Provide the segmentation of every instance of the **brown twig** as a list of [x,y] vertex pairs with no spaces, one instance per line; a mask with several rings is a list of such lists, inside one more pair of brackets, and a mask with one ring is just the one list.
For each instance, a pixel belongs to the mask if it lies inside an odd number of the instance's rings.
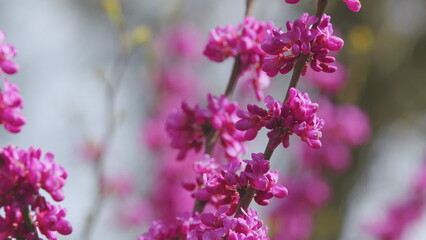
[[[293,70],[292,76],[283,102],[287,100],[290,88],[293,88],[297,86],[298,82],[308,59],[309,55],[301,55],[298,59]],[[235,217],[243,215],[243,211],[247,212],[247,210],[256,192],[256,190],[249,185],[241,194],[240,201],[239,199],[237,210],[235,214]],[[318,0],[316,15],[318,17],[318,21],[313,26],[315,29],[318,25],[321,17],[325,10],[328,0]],[[270,160],[274,151],[269,147],[274,139],[270,139],[268,142],[266,147],[264,151],[264,160]]]
[[[113,69],[111,73],[110,79],[103,79],[107,98],[107,115],[106,119],[108,119],[103,137],[102,138],[102,150],[95,160],[94,158],[97,183],[98,190],[89,212],[84,222],[81,239],[90,239],[95,225],[97,221],[104,203],[105,197],[105,193],[102,186],[104,179],[104,164],[107,150],[111,144],[116,128],[116,124],[115,107],[117,95],[124,77],[125,72],[130,54],[126,44],[125,35],[126,34],[124,25],[118,29],[120,40],[120,52],[118,58],[116,58]],[[111,81],[115,80],[115,82]]]
[[246,0],[246,5],[245,16],[251,16],[252,14],[254,4],[255,0]]
[[[236,85],[237,81],[242,69],[242,64],[241,60],[240,55],[237,55],[234,62],[230,78],[226,87],[224,95],[229,98],[231,97]],[[219,132],[211,128],[208,133],[206,137],[206,143],[205,154],[211,154],[217,141],[218,136]],[[197,212],[202,213],[207,203],[207,201],[196,200],[193,209],[193,213]],[[245,16],[249,16],[251,14],[252,10],[255,0],[246,0],[246,5]]]
[[[37,231],[36,227],[35,227],[29,211],[29,207],[27,206],[23,207],[20,208],[20,209],[24,222],[25,226],[29,232],[33,232],[34,234],[35,240],[39,240],[38,232]],[[24,239],[23,237],[22,239]]]

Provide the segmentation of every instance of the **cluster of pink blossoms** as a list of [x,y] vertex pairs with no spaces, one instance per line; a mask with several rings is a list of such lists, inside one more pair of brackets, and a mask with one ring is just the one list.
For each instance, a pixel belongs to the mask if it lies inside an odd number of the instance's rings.
[[331,17],[324,13],[316,28],[313,25],[318,22],[317,16],[310,16],[306,13],[301,15],[300,19],[296,19],[292,24],[289,20],[286,24],[287,32],[283,33],[280,29],[275,29],[270,31],[262,45],[263,50],[269,55],[265,57],[262,69],[271,77],[275,76],[279,72],[283,74],[290,72],[293,68],[297,59],[302,55],[307,55],[308,58],[302,73],[303,76],[308,69],[308,65],[317,72],[321,71],[331,73],[336,71],[336,67],[328,65],[334,62],[335,58],[329,55],[330,51],[338,51],[343,47],[344,43],[342,39],[333,34],[333,28],[330,22]]
[[[349,10],[353,12],[359,12],[361,8],[361,4],[360,0],[343,0],[341,1],[345,2]],[[295,4],[299,2],[301,0],[285,0],[285,2],[291,4]]]
[[4,42],[5,38],[5,34],[1,29],[0,32],[0,67],[1,71],[0,72],[0,76],[1,76],[3,72],[7,74],[12,74],[16,73],[19,69],[18,65],[11,59],[15,57],[17,53],[17,52],[14,46],[9,44],[5,44]]
[[197,104],[193,109],[183,101],[181,108],[173,110],[166,121],[166,130],[171,140],[171,146],[179,150],[178,159],[184,159],[187,151],[194,149],[197,153],[205,143],[205,137],[213,130],[219,131],[220,144],[224,147],[227,157],[234,158],[239,156],[245,153],[246,149],[242,143],[244,140],[241,131],[237,130],[234,125],[235,121],[235,116],[238,106],[236,103],[229,102],[225,96],[216,97],[208,94],[208,105],[206,109],[202,109]]
[[223,206],[217,210],[215,214],[211,213],[204,213],[200,215],[196,214],[184,213],[181,217],[177,217],[177,223],[172,225],[167,225],[160,221],[155,221],[148,232],[139,237],[138,240],[176,239],[181,240],[185,239],[190,240],[222,239],[237,240],[249,239],[264,240],[270,239],[267,237],[268,229],[258,217],[257,212],[251,209],[242,216],[234,218],[230,218],[228,214],[229,211],[227,206]]
[[194,183],[186,182],[184,186],[189,190],[194,190],[198,186],[197,190],[193,194],[194,198],[203,201],[208,201],[217,208],[226,205],[230,205],[228,216],[236,212],[241,189],[248,185],[257,190],[254,199],[259,205],[269,205],[269,200],[273,197],[282,198],[287,195],[287,189],[278,183],[278,171],[270,171],[270,162],[264,159],[264,156],[261,152],[256,154],[252,153],[252,160],[244,160],[246,165],[244,170],[238,173],[241,169],[242,163],[239,159],[234,159],[223,165],[218,164],[216,160],[207,155],[202,160],[194,162],[194,171],[199,175]]
[[289,136],[295,133],[312,148],[321,148],[321,142],[320,140],[322,135],[321,130],[324,125],[324,120],[317,117],[316,112],[318,108],[318,104],[312,103],[307,93],[302,94],[299,90],[292,88],[289,91],[289,97],[283,104],[269,96],[265,98],[265,105],[268,109],[268,111],[255,105],[247,105],[248,112],[240,110],[236,113],[241,119],[236,124],[236,128],[243,131],[246,131],[244,136],[246,140],[251,140],[255,138],[259,130],[264,127],[271,130],[267,135],[272,141],[270,148],[275,149],[281,142],[286,149],[289,145]]
[[[12,133],[16,133],[20,132],[22,127],[25,123],[25,118],[18,112],[23,108],[22,102],[22,98],[19,94],[19,89],[14,83],[10,83],[8,79],[4,79],[4,88],[2,91],[0,88],[0,122],[5,128],[7,130]],[[4,32],[0,30],[0,75],[1,77],[3,72],[7,74],[15,74],[19,69],[18,65],[12,60],[16,55],[15,47],[9,44],[4,44],[5,36]]]
[[[55,162],[53,154],[49,153],[45,155],[44,161],[40,161],[41,155],[41,150],[32,148],[26,150],[19,150],[12,146],[4,148],[0,146],[0,206],[4,212],[0,216],[0,239],[8,239],[12,238],[33,240],[31,239],[40,239],[38,235],[41,233],[50,240],[57,240],[57,233],[67,235],[72,232],[72,228],[69,222],[65,220],[66,212],[64,208],[50,204],[40,193],[40,188],[48,192],[54,201],[61,201],[65,198],[62,189],[64,185],[67,174],[64,168]],[[25,123],[25,118],[18,112],[23,108],[22,99],[17,86],[6,79],[4,81],[4,89],[0,90],[0,122],[10,133],[16,133],[20,132],[22,127]],[[16,51],[13,45],[3,43],[5,39],[5,34],[0,29],[0,76],[4,73],[9,74],[13,74],[17,72],[19,68],[17,64],[12,60],[16,55]]]
[[204,53],[211,61],[222,62],[229,57],[235,57],[239,56],[242,64],[242,69],[240,77],[247,79],[255,91],[256,96],[259,101],[263,98],[262,89],[269,85],[269,79],[261,69],[263,62],[263,60],[266,55],[265,51],[261,47],[261,43],[263,42],[268,31],[274,28],[273,22],[263,22],[257,21],[252,17],[246,17],[243,23],[236,26],[228,25],[225,27],[218,27],[215,29],[210,31],[209,41],[205,48]]
[[25,119],[19,112],[23,107],[22,101],[22,97],[20,96],[18,87],[14,84],[9,82],[7,78],[4,81],[4,88],[3,92],[0,88],[0,124],[4,124],[3,125],[5,129],[12,133],[16,133],[20,132],[22,127],[25,123]]
[[53,154],[46,153],[44,161],[40,161],[41,155],[41,150],[32,148],[26,150],[19,150],[12,146],[5,148],[0,148],[0,207],[4,208],[5,212],[5,216],[0,216],[0,235],[5,239],[10,236],[15,238],[36,239],[35,233],[26,227],[24,221],[23,210],[28,208],[35,213],[25,217],[32,219],[35,227],[44,235],[50,240],[57,240],[57,232],[64,235],[68,235],[72,232],[72,228],[69,222],[65,220],[66,210],[51,204],[41,195],[40,190],[43,189],[56,201],[61,201],[65,198],[62,189],[65,183],[67,177],[67,173],[63,167],[54,162]]

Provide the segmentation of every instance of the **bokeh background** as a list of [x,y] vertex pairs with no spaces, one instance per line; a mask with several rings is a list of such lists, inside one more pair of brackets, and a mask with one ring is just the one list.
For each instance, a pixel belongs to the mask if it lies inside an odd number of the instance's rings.
[[[119,26],[106,5],[112,2],[95,0],[31,1],[0,1],[0,28],[7,33],[7,42],[15,45],[18,50],[17,61],[21,68],[20,72],[10,78],[19,85],[24,99],[24,114],[28,121],[20,134],[12,135],[1,129],[0,144],[5,145],[12,144],[25,148],[35,146],[54,153],[57,159],[70,173],[65,189],[66,199],[62,204],[68,211],[68,218],[74,226],[74,234],[59,239],[79,239],[86,216],[92,207],[97,191],[95,171],[91,162],[84,159],[84,149],[88,142],[96,142],[102,139],[111,121],[111,95],[102,76],[106,76],[112,82],[120,81],[120,88],[113,94],[115,130],[108,137],[109,144],[105,156],[105,170],[108,175],[134,175],[141,193],[152,184],[149,180],[152,161],[141,139],[143,125],[149,117],[149,108],[155,96],[150,89],[150,53],[151,49],[145,44],[132,48],[122,74],[119,66],[123,32],[137,34],[144,41],[148,42],[177,22],[189,23],[199,31],[201,45],[207,42],[209,30],[219,25],[238,24],[242,19],[246,2],[242,0],[163,0],[149,1],[121,0],[121,12],[125,25]],[[355,159],[348,173],[333,178],[334,199],[317,215],[313,239],[339,239],[343,240],[370,239],[363,226],[371,219],[384,214],[388,205],[404,196],[415,173],[426,159],[426,1],[422,0],[364,0],[361,12],[352,14],[341,1],[331,1],[326,12],[333,17],[333,23],[345,40],[345,46],[337,58],[347,67],[349,75],[346,87],[337,97],[338,101],[357,104],[368,113],[372,127],[372,137],[369,143],[354,152]],[[116,214],[119,197],[107,199],[94,228],[93,239],[134,239],[146,230],[146,226],[128,228],[118,225]],[[259,20],[272,20],[277,27],[297,17],[303,12],[314,13],[315,1],[303,0],[299,5],[289,5],[280,0],[259,0],[255,3],[253,15]],[[202,78],[201,85],[208,91],[217,94],[223,91],[232,66],[230,59],[220,64],[209,62],[201,57],[196,68]],[[412,240],[426,239],[426,213],[423,218],[408,230],[403,239]],[[271,89],[285,89],[289,76],[273,79]],[[265,94],[272,94],[279,98],[279,93],[266,89]],[[254,152],[263,150],[261,146],[253,146]]]

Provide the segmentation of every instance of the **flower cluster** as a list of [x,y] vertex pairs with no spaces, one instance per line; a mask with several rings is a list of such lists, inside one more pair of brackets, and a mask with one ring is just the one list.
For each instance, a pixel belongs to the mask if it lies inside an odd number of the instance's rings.
[[224,205],[230,205],[229,214],[235,213],[238,204],[239,196],[238,190],[239,184],[239,179],[237,172],[241,167],[241,163],[236,159],[222,166],[217,163],[215,159],[207,155],[206,155],[201,160],[194,162],[194,171],[197,173],[196,184],[187,182],[185,188],[188,190],[194,190],[198,185],[198,189],[193,193],[193,197],[198,200],[204,201],[208,201],[217,208]]
[[[342,39],[333,35],[333,28],[330,22],[331,17],[325,14],[322,17],[319,22],[317,16],[309,16],[306,12],[292,23],[288,21],[286,24],[287,32],[283,32],[279,29],[275,29],[269,32],[262,44],[262,48],[268,55],[264,60],[262,68],[270,77],[276,76],[279,72],[283,74],[290,72],[293,68],[297,59],[302,55],[306,55],[308,59],[303,70],[302,75],[306,73],[309,64],[312,69],[318,72],[321,71],[331,73],[336,71],[336,67],[328,65],[334,62],[335,58],[329,55],[330,51],[338,51],[343,47],[344,43]],[[318,25],[315,28],[314,26],[318,21]]]
[[161,221],[154,221],[150,228],[149,228],[148,232],[140,236],[137,240],[148,240],[169,239],[177,239],[179,240],[188,239],[187,237],[190,231],[192,231],[196,228],[201,224],[200,218],[197,214],[193,214],[186,212],[179,217],[176,217],[176,221],[171,224],[167,224]]
[[254,199],[259,205],[268,205],[270,201],[267,201],[273,197],[282,198],[287,196],[288,192],[285,187],[277,183],[278,177],[278,170],[270,171],[270,162],[264,159],[263,153],[252,153],[252,160],[244,160],[247,164],[244,171],[241,173],[240,180],[241,185],[244,186],[249,182],[250,186],[257,190]]
[[[349,10],[353,12],[359,12],[361,8],[361,4],[360,0],[343,0],[341,1],[345,2]],[[299,2],[301,0],[285,0],[285,2],[291,4],[295,4]]]
[[[21,129],[25,122],[25,118],[18,112],[23,108],[22,102],[22,98],[19,94],[19,89],[14,83],[10,83],[8,79],[4,79],[4,88],[2,91],[0,88],[0,122],[5,128],[7,130],[12,133],[17,133],[21,131]],[[2,76],[2,73],[11,74],[16,73],[19,69],[18,65],[12,60],[16,55],[16,51],[14,46],[9,44],[4,44],[5,36],[4,32],[0,30],[0,76]]]
[[228,204],[229,209],[228,215],[235,213],[238,205],[239,196],[240,191],[248,185],[256,189],[255,200],[259,205],[269,205],[269,200],[273,197],[282,198],[287,195],[287,189],[283,186],[277,183],[278,175],[278,171],[270,171],[270,166],[269,161],[265,160],[262,153],[252,154],[252,160],[244,160],[246,164],[245,169],[239,173],[238,172],[241,168],[242,162],[238,158],[220,166],[215,159],[207,155],[202,160],[194,162],[194,171],[199,175],[196,180],[196,184],[187,182],[184,186],[188,190],[194,190],[198,185],[198,190],[194,191],[193,197],[202,201],[208,201],[217,208]]
[[0,88],[0,124],[3,124],[6,130],[12,133],[16,133],[20,132],[22,127],[25,123],[25,119],[19,112],[23,107],[22,101],[22,97],[20,96],[18,87],[14,84],[9,82],[7,78],[4,81],[4,88],[3,92]]
[[16,73],[19,69],[18,65],[12,60],[15,56],[16,56],[17,52],[14,46],[9,44],[5,44],[4,42],[5,38],[5,34],[1,29],[0,31],[0,76],[1,76],[3,72],[7,74],[12,74]]
[[241,119],[236,124],[236,128],[245,132],[245,136],[246,140],[254,139],[258,132],[263,126],[270,130],[267,135],[272,141],[270,147],[274,150],[281,142],[286,149],[289,145],[289,136],[295,133],[312,148],[321,148],[321,143],[320,139],[322,135],[321,130],[324,125],[324,120],[317,117],[316,112],[318,108],[318,104],[312,103],[307,93],[303,93],[292,87],[289,91],[289,97],[283,104],[269,96],[265,98],[265,106],[269,109],[266,110],[254,105],[248,105],[248,111],[238,111],[237,114]]
[[177,158],[182,160],[190,149],[194,149],[198,152],[202,147],[206,136],[214,130],[218,132],[221,145],[223,146],[227,157],[232,158],[237,157],[246,151],[245,147],[242,143],[244,140],[241,132],[235,128],[235,113],[238,107],[236,103],[229,102],[225,96],[216,97],[208,94],[208,105],[206,109],[201,109],[198,105],[193,108],[189,107],[186,103],[183,103],[181,108],[173,111],[169,116],[166,123],[166,130],[171,140],[171,147],[181,150]]
[[[50,240],[57,239],[56,232],[66,235],[72,233],[72,228],[69,222],[65,220],[66,210],[52,205],[40,194],[40,189],[45,190],[56,201],[62,201],[64,197],[62,188],[67,177],[67,173],[63,167],[53,161],[54,156],[50,153],[46,153],[44,161],[40,161],[41,155],[41,150],[32,148],[26,150],[19,150],[12,146],[0,149],[0,206],[5,208],[6,217],[0,216],[0,222],[6,227],[1,229],[0,235],[13,236],[11,237],[33,236],[25,239],[34,239],[33,232],[26,227],[23,220],[24,217],[32,218],[35,226]],[[22,216],[29,205],[36,214],[33,216]]]
[[204,55],[208,57],[211,61],[221,62],[230,57],[235,57],[239,56],[242,66],[240,77],[244,77],[251,85],[255,91],[257,99],[260,100],[263,98],[263,94],[261,90],[269,85],[269,78],[260,70],[263,63],[263,59],[267,55],[261,47],[261,43],[263,42],[268,31],[273,29],[274,25],[270,22],[263,22],[257,21],[252,17],[246,17],[243,23],[236,26],[229,25],[224,27],[218,27],[210,32],[209,40],[204,51]]
[[258,217],[257,212],[250,208],[248,212],[241,216],[234,218],[230,218],[225,214],[229,211],[226,206],[223,207],[219,208],[215,214],[211,213],[204,213],[200,215],[201,224],[189,233],[188,239],[191,240],[216,239],[245,239],[268,240],[269,238],[267,237],[268,229]]
[[204,213],[200,215],[196,214],[185,213],[180,217],[178,217],[176,223],[172,224],[166,224],[160,221],[154,221],[148,232],[139,237],[138,240],[174,239],[184,240],[225,239],[250,239],[267,240],[268,229],[258,217],[257,212],[251,209],[242,216],[235,218],[229,218],[228,212],[228,207],[224,206],[217,210],[215,214],[211,213]]
[[180,150],[177,159],[184,159],[188,150],[193,149],[197,152],[202,148],[203,141],[206,130],[205,124],[206,120],[204,116],[199,114],[200,108],[196,105],[193,109],[185,102],[183,102],[180,109],[176,109],[171,112],[167,119],[166,125],[166,129],[167,133],[171,139],[171,147],[175,148]]

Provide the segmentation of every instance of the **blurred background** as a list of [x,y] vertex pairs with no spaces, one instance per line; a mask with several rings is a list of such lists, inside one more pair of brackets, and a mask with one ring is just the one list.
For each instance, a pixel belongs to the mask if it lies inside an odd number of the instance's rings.
[[[14,135],[2,130],[0,142],[3,146],[11,144],[24,148],[34,146],[55,154],[55,159],[69,171],[69,177],[65,189],[66,198],[62,204],[68,211],[67,217],[75,228],[73,234],[59,239],[80,239],[85,221],[93,206],[98,191],[95,164],[91,160],[100,146],[106,146],[101,154],[105,176],[134,176],[137,191],[142,197],[155,182],[150,181],[154,159],[144,141],[144,130],[154,108],[156,94],[153,82],[156,72],[168,57],[167,44],[157,47],[160,37],[181,23],[194,29],[193,47],[200,46],[191,66],[198,76],[201,92],[193,93],[203,97],[206,93],[220,94],[224,89],[232,67],[231,59],[221,63],[208,62],[202,55],[203,45],[207,42],[209,30],[215,27],[241,23],[244,14],[245,0],[165,0],[147,1],[125,0],[120,2],[92,0],[34,1],[0,1],[0,27],[6,34],[6,41],[16,46],[18,53],[16,60],[22,70],[9,78],[19,85],[24,101],[23,114],[28,120],[20,134]],[[329,178],[333,194],[332,199],[316,215],[313,233],[310,239],[339,239],[343,240],[376,239],[365,230],[370,221],[385,215],[388,206],[403,199],[410,187],[411,182],[426,160],[426,9],[426,1],[422,0],[364,0],[360,13],[351,13],[341,1],[331,1],[326,11],[331,16],[334,26],[345,41],[345,46],[337,57],[348,73],[347,81],[343,90],[336,95],[334,102],[358,104],[368,115],[371,126],[371,138],[367,143],[353,151],[354,158],[348,171]],[[103,200],[98,219],[93,225],[92,239],[134,239],[146,230],[150,220],[147,212],[142,211],[146,221],[132,227],[119,225],[117,211],[125,202],[120,199],[124,196],[114,196]],[[303,0],[298,5],[289,5],[280,0],[259,1],[255,3],[253,16],[260,20],[274,21],[275,26],[284,26],[285,21],[294,19],[304,12],[315,13],[315,1]],[[409,227],[401,239],[413,240],[426,239],[426,213]],[[279,99],[289,81],[289,76],[277,76],[264,92]],[[262,151],[265,144],[250,144],[250,152]],[[284,168],[289,158],[273,164]]]

